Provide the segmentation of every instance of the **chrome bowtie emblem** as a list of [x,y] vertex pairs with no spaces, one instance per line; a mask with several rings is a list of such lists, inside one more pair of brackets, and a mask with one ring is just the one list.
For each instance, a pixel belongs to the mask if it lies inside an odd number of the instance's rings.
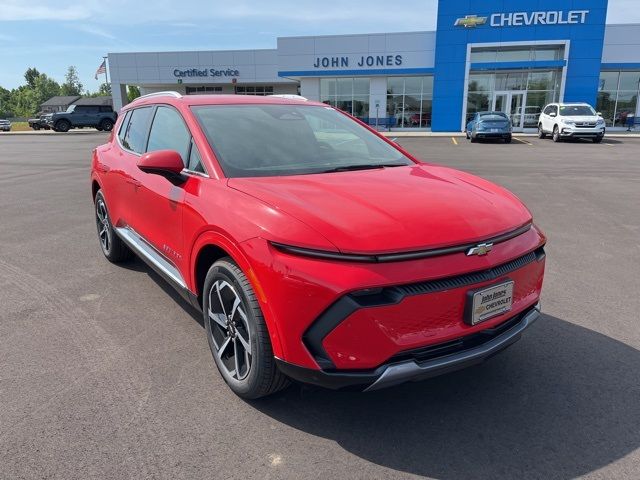
[[480,17],[476,15],[468,15],[463,18],[459,18],[455,21],[454,26],[462,26],[466,28],[474,28],[478,26],[486,24],[487,17]]
[[466,254],[467,256],[471,256],[475,255],[479,256],[483,256],[487,254],[491,251],[493,247],[493,243],[483,243],[469,249]]

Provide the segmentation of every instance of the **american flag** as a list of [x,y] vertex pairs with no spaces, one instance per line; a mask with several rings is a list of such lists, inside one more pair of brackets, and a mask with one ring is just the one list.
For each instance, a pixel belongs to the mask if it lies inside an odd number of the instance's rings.
[[103,61],[99,67],[98,68],[95,74],[95,79],[97,80],[99,75],[107,73],[106,72],[106,60],[103,60]]

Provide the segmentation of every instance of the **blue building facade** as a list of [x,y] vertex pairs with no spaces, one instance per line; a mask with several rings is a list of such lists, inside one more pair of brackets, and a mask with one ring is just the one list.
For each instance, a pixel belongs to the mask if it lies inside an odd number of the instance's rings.
[[[432,130],[437,131],[459,131],[468,110],[464,105],[469,99],[470,76],[477,72],[513,72],[527,74],[538,71],[554,72],[556,96],[545,96],[545,100],[562,100],[568,102],[587,102],[596,106],[600,77],[608,0],[582,0],[559,2],[555,0],[518,1],[490,0],[479,2],[464,0],[454,2],[439,0],[436,40],[433,117]],[[534,105],[525,98],[518,98],[514,101],[512,95],[506,95],[509,105],[497,105],[514,113],[528,111],[532,113],[542,105]],[[528,92],[531,82],[520,77],[519,81],[503,84],[500,90],[494,90],[488,109],[495,109],[495,92]]]

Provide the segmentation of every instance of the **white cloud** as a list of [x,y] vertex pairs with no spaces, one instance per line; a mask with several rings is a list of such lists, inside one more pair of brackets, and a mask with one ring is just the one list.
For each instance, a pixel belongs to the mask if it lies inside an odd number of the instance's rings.
[[91,14],[81,6],[59,7],[51,7],[49,3],[40,2],[41,4],[32,1],[28,2],[15,0],[3,0],[0,9],[0,21],[21,21],[44,20],[77,20],[86,18]]

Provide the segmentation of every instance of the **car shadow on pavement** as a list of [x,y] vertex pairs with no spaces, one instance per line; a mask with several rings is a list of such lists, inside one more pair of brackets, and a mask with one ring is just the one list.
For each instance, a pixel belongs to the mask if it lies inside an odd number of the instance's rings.
[[167,295],[180,306],[184,312],[190,316],[204,328],[204,321],[201,313],[197,310],[186,300],[163,278],[150,267],[137,257],[135,257],[129,261],[119,264],[122,267],[133,271],[146,273],[163,291]]
[[294,386],[277,395],[250,404],[272,418],[299,430],[334,441],[347,451],[369,461],[398,471],[444,479],[515,478],[571,478],[594,471],[629,454],[640,446],[640,351],[606,336],[551,316],[545,315],[511,348],[480,366],[437,378],[368,394],[332,391]]

